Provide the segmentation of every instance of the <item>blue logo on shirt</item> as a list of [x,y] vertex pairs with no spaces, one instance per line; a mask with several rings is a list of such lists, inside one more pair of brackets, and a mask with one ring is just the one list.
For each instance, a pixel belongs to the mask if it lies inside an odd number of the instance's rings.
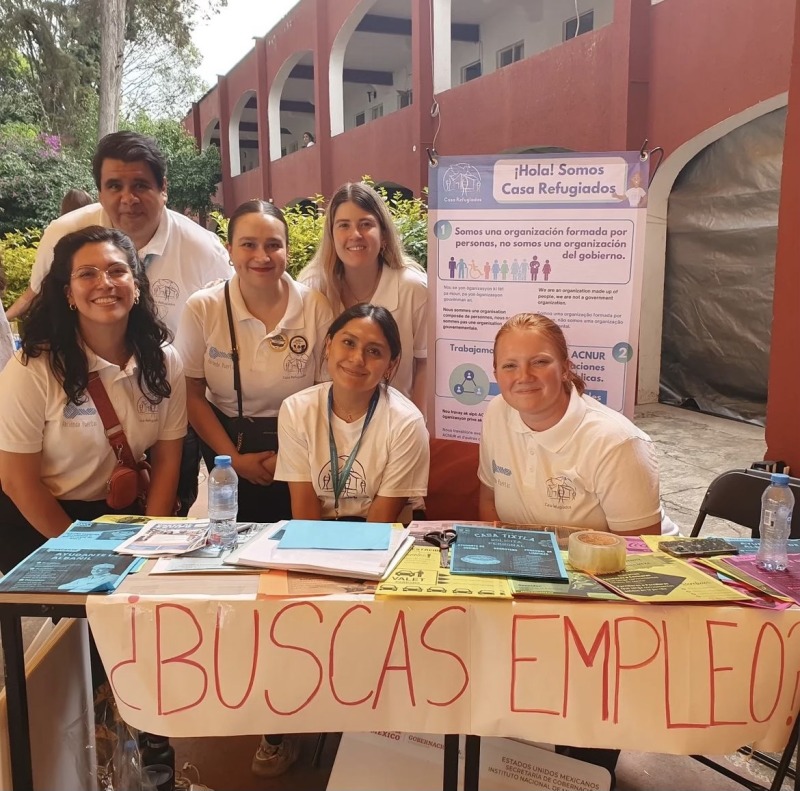
[[222,358],[225,359],[232,360],[232,354],[228,352],[222,351],[218,349],[213,345],[209,347],[208,354],[210,359]]
[[495,461],[492,459],[492,469],[493,473],[497,474],[498,473],[507,476],[511,476],[512,474],[511,469],[497,465]]
[[97,415],[97,411],[95,407],[91,405],[76,405],[70,401],[65,407],[63,411],[63,415],[65,419],[73,419],[80,416],[93,416]]

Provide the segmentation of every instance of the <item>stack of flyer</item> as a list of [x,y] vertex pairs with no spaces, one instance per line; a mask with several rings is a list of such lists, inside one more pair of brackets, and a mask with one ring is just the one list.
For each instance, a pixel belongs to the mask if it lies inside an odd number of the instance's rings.
[[226,557],[223,563],[273,569],[278,569],[370,580],[380,580],[388,576],[412,546],[414,538],[399,524],[300,520],[281,521]]
[[195,520],[176,518],[151,519],[135,534],[116,548],[116,552],[139,557],[155,557],[184,554],[195,550],[205,545],[209,526],[209,519]]

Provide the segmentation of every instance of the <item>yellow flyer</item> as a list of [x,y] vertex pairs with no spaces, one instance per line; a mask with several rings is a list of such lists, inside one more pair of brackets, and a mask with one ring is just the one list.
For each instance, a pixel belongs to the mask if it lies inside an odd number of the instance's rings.
[[449,570],[441,567],[441,555],[438,548],[414,545],[390,576],[377,586],[376,595],[383,596],[466,597],[511,599],[512,594],[508,579],[499,577],[474,577],[466,575],[450,575]]
[[749,597],[723,584],[711,576],[681,560],[660,552],[655,552],[648,554],[628,554],[625,571],[597,577],[602,583],[626,598],[636,601],[666,603],[683,602],[748,601]]

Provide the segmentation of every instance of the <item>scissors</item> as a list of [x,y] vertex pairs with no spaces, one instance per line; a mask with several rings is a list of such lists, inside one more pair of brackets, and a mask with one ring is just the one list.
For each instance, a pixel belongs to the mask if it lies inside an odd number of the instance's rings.
[[424,541],[435,546],[438,546],[440,550],[440,564],[442,568],[449,568],[449,550],[451,546],[457,539],[457,531],[450,529],[429,532],[424,535]]

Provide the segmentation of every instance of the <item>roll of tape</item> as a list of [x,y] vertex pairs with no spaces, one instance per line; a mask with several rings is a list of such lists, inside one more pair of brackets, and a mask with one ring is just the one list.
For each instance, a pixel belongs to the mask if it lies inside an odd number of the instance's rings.
[[594,531],[571,533],[568,545],[568,559],[571,566],[575,569],[591,574],[598,575],[615,573],[624,570],[626,565],[626,542],[620,537],[610,533]]

